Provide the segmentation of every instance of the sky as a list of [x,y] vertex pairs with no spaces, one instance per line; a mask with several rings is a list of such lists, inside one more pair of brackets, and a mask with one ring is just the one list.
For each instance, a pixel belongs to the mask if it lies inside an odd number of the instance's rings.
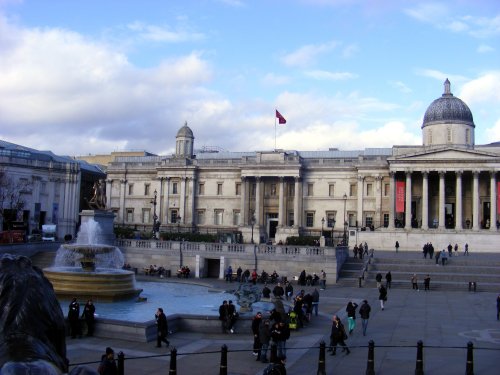
[[[186,122],[195,135],[195,149],[214,147],[229,151],[256,151],[278,149],[308,151],[337,149],[346,150],[422,144],[422,120],[427,107],[443,93],[445,78],[451,80],[451,91],[468,105],[474,116],[476,145],[500,141],[500,0],[403,1],[399,0],[197,0],[142,1],[110,0],[0,0],[0,139],[36,149],[72,156],[143,150],[160,155],[171,155],[175,150],[175,134]],[[275,109],[286,118],[286,125],[276,125]]]

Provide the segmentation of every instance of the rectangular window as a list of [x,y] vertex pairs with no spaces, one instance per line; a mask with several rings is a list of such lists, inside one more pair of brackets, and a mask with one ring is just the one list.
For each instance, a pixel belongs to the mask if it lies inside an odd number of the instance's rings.
[[150,213],[150,209],[148,208],[143,208],[142,211],[142,223],[150,223],[150,217],[151,217]]
[[134,188],[134,184],[129,184],[128,187],[128,195],[133,195]]
[[205,223],[205,210],[198,210],[197,213],[197,224],[200,225],[204,225]]
[[134,210],[133,208],[130,208],[126,209],[126,221],[129,223],[133,223],[134,221]]
[[172,185],[172,194],[178,194],[178,184],[177,182],[173,182]]
[[365,226],[367,227],[371,227],[373,224],[373,218],[372,216],[367,214],[366,218],[365,219]]
[[144,189],[144,195],[148,196],[150,193],[150,184],[145,184]]
[[314,194],[314,184],[312,183],[308,183],[307,186],[307,196],[313,196]]
[[200,182],[198,185],[198,195],[204,195],[205,193],[205,184]]
[[222,188],[223,190],[223,184],[221,183],[217,183],[217,195],[222,195],[223,192]]
[[240,212],[239,210],[235,210],[234,212],[233,210],[233,225],[239,225],[240,223]]
[[335,195],[335,185],[333,184],[329,184],[329,195],[330,197],[334,197]]
[[389,225],[389,215],[388,213],[384,213],[383,216],[383,224],[385,228],[386,226],[386,229]]
[[373,194],[373,187],[372,183],[367,183],[366,188],[366,196],[372,196]]
[[[28,180],[24,178],[21,178],[19,182],[19,184],[21,192],[27,192],[27,189],[23,188],[27,186],[28,186]],[[47,184],[46,182],[42,182],[40,186],[40,194],[46,194],[47,192]]]
[[314,225],[314,212],[307,212],[306,215],[306,227],[313,227]]
[[336,227],[335,226],[336,218],[336,212],[327,212],[327,227],[332,228]]
[[357,194],[357,184],[353,183],[351,183],[350,186],[350,194],[348,194],[352,197],[356,196]]
[[384,186],[384,196],[386,197],[390,195],[390,185],[389,183],[385,183]]
[[178,210],[171,210],[171,223],[174,224],[178,222],[180,218],[178,214]]
[[236,183],[235,186],[235,192],[236,196],[241,196],[241,183]]
[[288,214],[288,226],[292,227],[294,224],[294,212],[292,211],[291,210]]
[[219,209],[216,209],[214,212],[214,224],[217,225],[223,225],[223,210]]

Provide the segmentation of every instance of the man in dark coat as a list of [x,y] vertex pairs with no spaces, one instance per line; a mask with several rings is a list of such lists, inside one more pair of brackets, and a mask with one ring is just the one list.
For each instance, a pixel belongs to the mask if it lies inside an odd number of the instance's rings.
[[330,345],[332,349],[331,355],[336,355],[336,349],[337,345],[343,346],[343,353],[345,350],[347,355],[351,353],[344,340],[347,338],[347,333],[346,335],[345,329],[338,316],[334,315],[332,319],[332,326],[330,338]]
[[95,323],[95,305],[94,307],[93,302],[90,298],[85,305],[84,308],[82,315],[82,318],[84,318],[87,326],[87,336],[93,336]]
[[366,332],[368,324],[369,317],[371,310],[371,308],[367,301],[368,300],[363,300],[363,304],[361,306],[359,310],[359,314],[361,318],[362,322],[363,334],[363,336],[366,336]]
[[382,311],[383,309],[384,311],[384,304],[387,300],[387,290],[382,284],[379,289],[379,299]]
[[169,346],[169,341],[167,340],[168,328],[168,324],[166,316],[164,313],[162,308],[158,308],[158,309],[155,315],[157,327],[157,343],[156,347],[161,347],[161,342],[164,341],[167,347]]
[[72,301],[69,306],[68,315],[68,319],[70,327],[70,334],[72,338],[76,338],[76,335],[81,336],[80,323],[79,319],[80,317],[80,307],[77,298],[73,298]]
[[253,335],[254,342],[253,343],[253,356],[257,356],[257,360],[260,360],[261,350],[262,345],[260,339],[259,335],[260,333],[260,326],[262,322],[262,316],[261,312],[257,312],[252,321],[251,327]]
[[118,374],[118,370],[116,362],[114,358],[114,352],[112,348],[107,346],[105,354],[103,354],[101,358],[101,362],[99,366],[98,371],[100,375],[116,375]]
[[232,301],[233,300],[229,300],[227,307],[227,323],[228,323],[227,327],[229,331],[229,332],[234,333],[234,329],[233,328],[235,323],[237,319],[237,315],[236,308]]
[[282,286],[281,287],[281,283],[278,283],[273,289],[273,294],[275,298],[282,298],[285,292]]
[[227,300],[224,300],[222,304],[219,308],[219,319],[221,322],[222,331],[223,333],[227,333],[228,329],[228,319],[229,317],[228,304]]

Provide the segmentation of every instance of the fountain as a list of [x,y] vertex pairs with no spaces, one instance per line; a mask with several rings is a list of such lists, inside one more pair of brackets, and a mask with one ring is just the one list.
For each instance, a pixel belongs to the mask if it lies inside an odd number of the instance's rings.
[[76,297],[80,299],[87,299],[91,298],[96,301],[114,301],[134,298],[138,296],[142,290],[135,287],[135,276],[134,272],[123,270],[124,258],[120,250],[116,247],[106,243],[112,242],[112,236],[108,233],[102,233],[103,222],[110,229],[109,221],[114,219],[112,215],[106,212],[88,211],[82,211],[82,222],[75,244],[62,244],[57,252],[54,266],[43,270],[44,274],[52,283],[57,296],[63,298]]

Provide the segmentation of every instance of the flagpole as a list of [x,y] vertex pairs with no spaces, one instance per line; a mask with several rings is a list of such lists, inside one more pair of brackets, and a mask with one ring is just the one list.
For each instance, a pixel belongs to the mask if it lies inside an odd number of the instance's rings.
[[276,150],[276,136],[277,120],[276,111],[275,109],[275,115],[274,117],[275,121],[275,125],[274,123],[275,127],[275,152]]

